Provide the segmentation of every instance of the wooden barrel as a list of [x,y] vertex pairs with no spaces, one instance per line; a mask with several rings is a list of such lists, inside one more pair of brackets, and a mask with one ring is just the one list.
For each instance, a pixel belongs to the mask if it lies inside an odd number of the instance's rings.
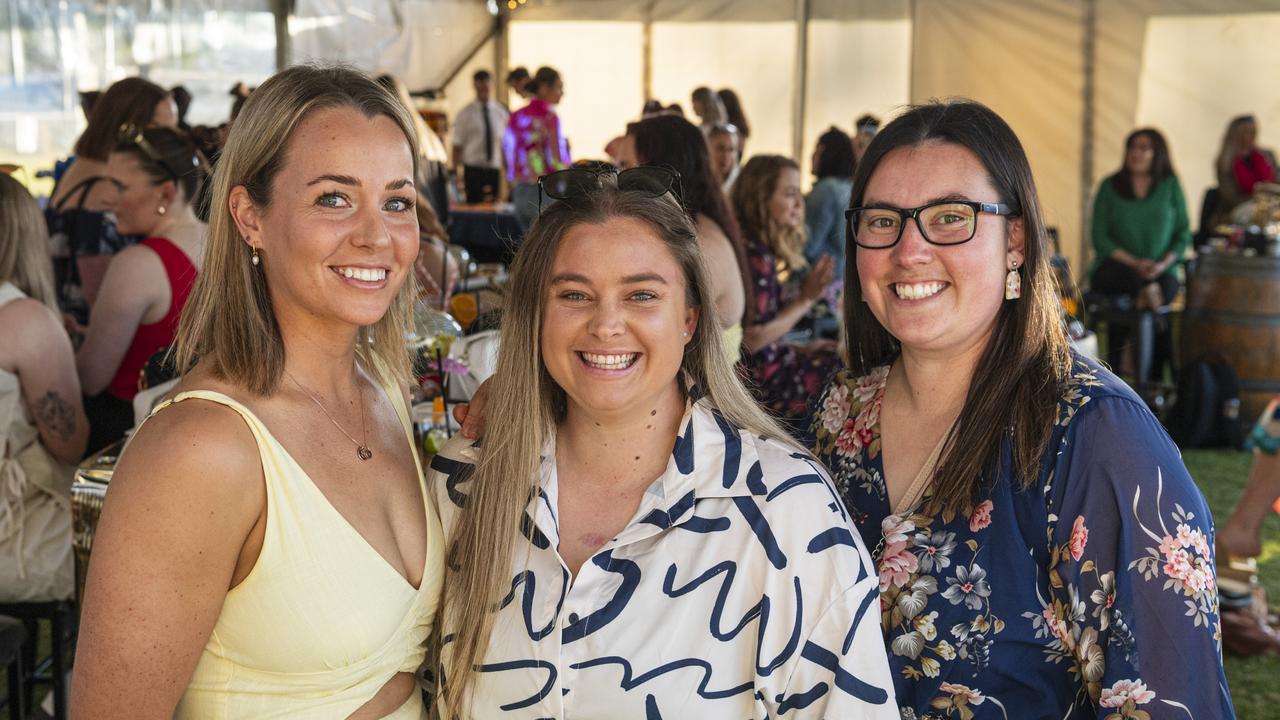
[[1188,281],[1188,294],[1182,329],[1182,359],[1184,366],[1206,352],[1218,352],[1235,369],[1241,380],[1241,416],[1247,427],[1257,418],[1271,398],[1280,393],[1280,258],[1267,256],[1251,257],[1213,253],[1200,256],[1193,278]]

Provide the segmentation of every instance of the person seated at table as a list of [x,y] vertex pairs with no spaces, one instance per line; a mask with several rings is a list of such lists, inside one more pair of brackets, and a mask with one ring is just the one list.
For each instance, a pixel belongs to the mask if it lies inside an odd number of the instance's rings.
[[707,144],[698,128],[682,117],[667,115],[642,120],[628,125],[625,141],[621,144],[620,165],[623,169],[640,165],[666,166],[678,172],[683,202],[696,225],[702,254],[711,273],[713,308],[723,329],[724,342],[732,362],[736,363],[741,355],[742,326],[750,284],[747,275],[745,249],[726,198],[712,170]]
[[422,663],[440,588],[442,549],[438,520],[423,481],[406,406],[411,364],[404,343],[414,290],[413,264],[418,245],[413,186],[416,138],[409,114],[386,89],[351,69],[298,65],[275,74],[254,92],[234,126],[217,169],[207,262],[183,318],[176,359],[184,378],[135,434],[114,471],[98,526],[87,584],[72,692],[79,717],[425,719],[426,713],[412,673]]
[[106,177],[108,156],[116,144],[120,128],[125,125],[140,127],[176,127],[178,117],[176,103],[165,89],[145,79],[131,77],[117,81],[97,97],[88,116],[87,126],[75,143],[75,155],[64,169],[50,195],[45,214],[54,245],[56,282],[60,305],[82,323],[86,321],[111,256],[138,239],[119,231],[108,209],[108,201],[115,193]]
[[116,192],[108,202],[121,232],[146,238],[118,253],[110,263],[92,312],[85,340],[75,356],[90,424],[89,450],[93,453],[122,438],[135,423],[132,401],[139,389],[139,374],[154,353],[171,345],[176,337],[179,318],[203,260],[205,225],[196,218],[192,204],[203,177],[200,155],[188,137],[169,128],[142,129],[127,127],[109,158],[106,173]]
[[[1125,141],[1125,152],[1121,169],[1102,181],[1094,200],[1091,239],[1096,256],[1091,274],[1091,288],[1094,292],[1124,297],[1137,309],[1150,309],[1167,306],[1179,292],[1181,284],[1177,272],[1192,238],[1183,190],[1174,171],[1166,142],[1161,133],[1153,128],[1143,128],[1131,132]],[[1109,363],[1114,367],[1121,367],[1128,338],[1128,329],[1118,323],[1111,323],[1108,330]],[[1152,361],[1152,368],[1161,368],[1172,358],[1170,329],[1166,326],[1158,331]]]
[[74,467],[84,451],[89,429],[81,403],[72,347],[58,315],[45,223],[37,202],[15,178],[0,173],[0,336],[10,340],[0,344],[0,603],[57,601],[71,598],[75,590],[71,516],[68,511]]
[[744,329],[745,365],[758,399],[796,435],[803,435],[808,405],[840,366],[834,342],[819,340],[800,345],[784,339],[824,295],[834,278],[834,260],[826,254],[810,265],[804,256],[805,236],[804,198],[800,189],[800,167],[790,159],[772,154],[752,157],[743,168],[732,194],[733,208],[746,238],[752,293],[748,300],[751,311]]
[[1251,198],[1258,183],[1274,183],[1278,175],[1276,156],[1272,150],[1257,147],[1258,125],[1254,115],[1242,115],[1234,118],[1228,124],[1215,165],[1218,188],[1217,202],[1211,228],[1221,224],[1231,224],[1233,211]]
[[[498,363],[483,444],[455,438],[433,460],[428,475],[445,530],[449,568],[437,635],[446,638],[432,676],[443,680],[435,698],[441,717],[491,717],[518,709],[521,717],[898,718],[878,628],[877,580],[825,473],[756,404],[742,386],[724,352],[695,226],[668,191],[672,174],[661,168],[640,168],[612,176],[586,171],[579,190],[547,206],[516,253]],[[666,177],[643,186],[627,174],[662,170]]]
[[812,158],[812,171],[817,180],[805,200],[804,212],[808,235],[803,252],[806,261],[813,265],[825,254],[833,259],[834,278],[839,279],[843,277],[845,250],[845,225],[844,214],[852,188],[852,176],[854,169],[854,146],[849,136],[833,126],[818,138]]

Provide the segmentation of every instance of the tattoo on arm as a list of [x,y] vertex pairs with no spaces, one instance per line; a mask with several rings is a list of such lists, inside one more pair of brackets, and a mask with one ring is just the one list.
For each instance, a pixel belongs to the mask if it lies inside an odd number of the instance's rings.
[[33,414],[38,425],[57,435],[64,440],[69,440],[76,431],[76,414],[74,408],[56,393],[50,390],[34,404]]

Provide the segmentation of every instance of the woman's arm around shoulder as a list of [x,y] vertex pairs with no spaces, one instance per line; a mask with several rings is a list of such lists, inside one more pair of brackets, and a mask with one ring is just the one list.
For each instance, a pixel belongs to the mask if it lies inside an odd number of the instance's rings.
[[1039,622],[1035,613],[1025,614],[1040,632],[1068,635],[1071,656],[1062,658],[1079,667],[1087,697],[1101,717],[1129,699],[1154,718],[1181,713],[1198,718],[1234,717],[1223,670],[1213,552],[1213,523],[1206,503],[1168,435],[1137,397],[1103,394],[1079,408],[1062,439],[1054,472],[1048,574],[1051,603],[1038,613],[1054,622]]
[[19,299],[6,304],[0,312],[0,326],[14,333],[9,337],[22,338],[0,354],[11,359],[6,363],[18,377],[26,404],[39,432],[41,444],[53,455],[64,463],[76,464],[83,455],[88,437],[88,426],[81,399],[80,383],[76,372],[74,351],[59,318],[47,307],[35,300]]
[[219,615],[227,591],[252,568],[260,548],[266,501],[261,463],[254,438],[242,419],[231,409],[208,402],[188,400],[167,408],[140,428],[113,475],[96,535],[92,562],[87,581],[73,686],[73,718],[170,718],[180,700]]

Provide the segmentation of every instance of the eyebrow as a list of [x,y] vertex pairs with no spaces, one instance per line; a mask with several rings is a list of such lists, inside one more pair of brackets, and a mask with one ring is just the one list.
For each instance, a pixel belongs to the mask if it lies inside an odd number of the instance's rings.
[[[925,201],[920,206],[928,205],[941,202],[948,202],[961,201],[968,202],[972,200],[964,194],[956,193],[945,194],[947,195],[936,196]],[[874,208],[893,209],[900,209],[899,206],[886,202],[879,201],[866,203],[862,207]]]
[[[654,282],[666,285],[668,284],[666,278],[656,273],[642,273],[625,276],[621,279],[623,284],[634,284],[648,282]],[[574,273],[564,273],[555,275],[551,280],[549,284],[554,285],[573,282],[584,284],[591,284],[590,279],[585,276]]]
[[[357,178],[349,175],[329,174],[325,174],[316,177],[306,185],[311,186],[327,181],[333,182],[338,184],[356,187],[362,187],[362,182]],[[388,183],[385,188],[387,190],[396,190],[413,185],[413,181],[408,178],[401,178]]]

